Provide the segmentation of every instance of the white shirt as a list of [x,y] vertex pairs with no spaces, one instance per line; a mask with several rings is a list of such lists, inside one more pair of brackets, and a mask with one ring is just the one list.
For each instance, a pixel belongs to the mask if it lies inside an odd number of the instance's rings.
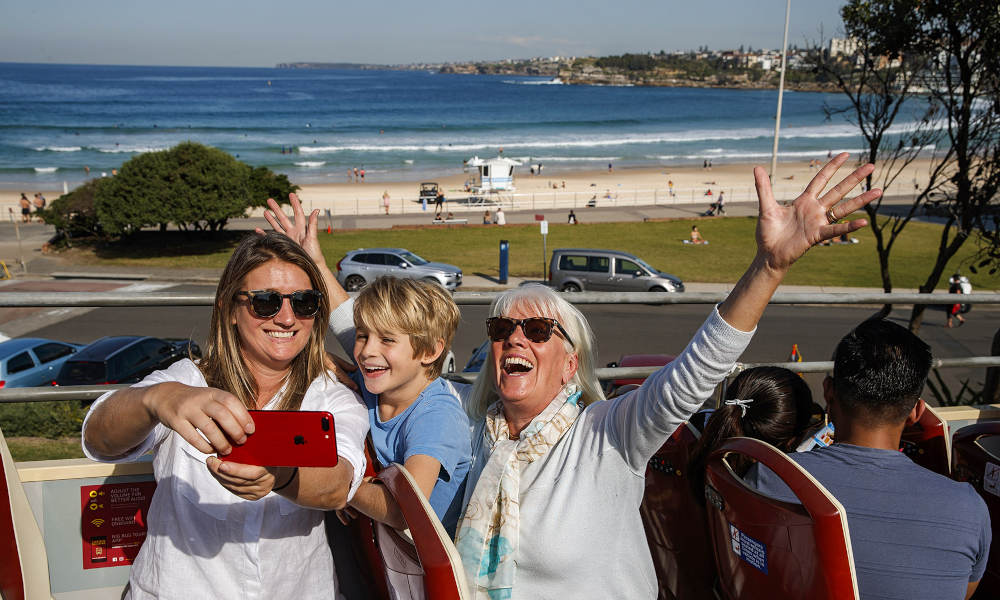
[[[84,443],[83,450],[90,459],[106,462],[132,462],[151,450],[157,487],[148,513],[148,535],[130,571],[130,598],[171,598],[191,600],[198,598],[229,598],[241,600],[291,598],[298,600],[337,598],[337,579],[324,528],[324,512],[301,507],[273,492],[259,501],[242,500],[221,486],[211,474],[205,463],[207,457],[170,429],[159,423],[142,443],[124,456],[106,457],[97,454]],[[355,468],[349,496],[353,495],[361,481],[365,465],[363,446],[368,430],[367,409],[351,391],[339,383],[320,377],[311,383],[302,402],[301,410],[328,410],[334,415],[338,456]],[[208,387],[197,365],[185,358],[163,371],[156,371],[132,387],[144,387],[165,382],[178,382],[189,386]],[[95,408],[110,395],[110,391],[94,403]],[[92,410],[82,424],[85,432]],[[274,400],[264,408],[273,409]]]

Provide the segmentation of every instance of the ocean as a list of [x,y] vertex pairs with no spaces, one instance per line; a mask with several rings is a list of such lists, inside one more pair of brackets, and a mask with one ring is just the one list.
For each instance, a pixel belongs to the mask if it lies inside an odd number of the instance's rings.
[[[557,170],[639,166],[770,161],[776,90],[572,86],[533,77],[455,75],[416,71],[317,70],[24,64],[0,62],[0,188],[75,186],[90,176],[108,173],[138,153],[166,149],[187,139],[218,147],[246,162],[288,174],[294,183],[345,182],[350,168],[364,168],[370,181],[404,181],[460,173],[463,160],[498,154]],[[822,107],[845,105],[841,95],[785,92],[779,160],[807,161],[841,151],[859,152],[863,146],[854,126],[839,117],[827,120]]]

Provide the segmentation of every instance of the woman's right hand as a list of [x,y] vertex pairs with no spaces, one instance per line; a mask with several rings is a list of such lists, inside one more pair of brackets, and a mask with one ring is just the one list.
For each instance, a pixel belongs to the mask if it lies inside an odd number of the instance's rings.
[[241,444],[245,442],[247,435],[254,433],[254,423],[249,413],[240,400],[230,393],[215,388],[193,387],[174,382],[153,385],[143,397],[143,404],[155,420],[175,431],[202,453],[225,455],[231,451],[232,443]]

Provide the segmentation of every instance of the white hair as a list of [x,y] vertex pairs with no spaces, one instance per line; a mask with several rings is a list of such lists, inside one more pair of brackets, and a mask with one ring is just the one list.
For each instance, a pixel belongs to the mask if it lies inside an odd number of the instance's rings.
[[[596,346],[591,328],[581,312],[549,287],[537,284],[529,284],[503,292],[491,303],[490,316],[510,315],[517,308],[524,314],[557,319],[573,342],[562,339],[566,352],[577,355],[577,370],[570,382],[577,385],[582,393],[580,402],[585,405],[605,398],[595,372]],[[490,353],[474,383],[466,406],[472,420],[484,419],[487,408],[500,398],[495,387],[495,365],[491,345]]]

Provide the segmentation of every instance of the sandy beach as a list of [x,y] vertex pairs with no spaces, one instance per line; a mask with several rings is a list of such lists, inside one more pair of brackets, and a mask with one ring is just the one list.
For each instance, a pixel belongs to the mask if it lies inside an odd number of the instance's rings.
[[[475,197],[465,190],[465,181],[472,179],[472,173],[453,173],[434,178],[444,192],[447,203],[445,211],[477,223],[486,209],[495,209],[499,202],[508,210],[585,207],[591,201],[600,206],[627,206],[657,204],[703,204],[707,207],[722,192],[726,202],[756,202],[752,173],[754,163],[736,164],[727,162],[708,169],[697,166],[664,166],[656,168],[625,168],[558,171],[544,168],[541,175],[530,175],[527,164],[515,170],[516,192]],[[418,199],[419,181],[394,181],[388,173],[362,183],[347,182],[339,183],[303,185],[299,194],[307,209],[330,210],[332,215],[370,215],[384,212],[382,198],[384,191],[389,193],[391,214],[418,214],[424,210]],[[799,194],[817,170],[806,162],[784,162],[778,164],[774,193],[777,200],[791,200]],[[886,192],[887,197],[912,194],[914,181],[926,181],[929,160],[920,160],[913,163]],[[0,210],[10,218],[20,217],[19,199],[20,191],[0,190]],[[29,199],[40,190],[50,202],[61,195],[61,189],[24,189]],[[429,218],[433,216],[434,206],[430,205],[426,208]]]

